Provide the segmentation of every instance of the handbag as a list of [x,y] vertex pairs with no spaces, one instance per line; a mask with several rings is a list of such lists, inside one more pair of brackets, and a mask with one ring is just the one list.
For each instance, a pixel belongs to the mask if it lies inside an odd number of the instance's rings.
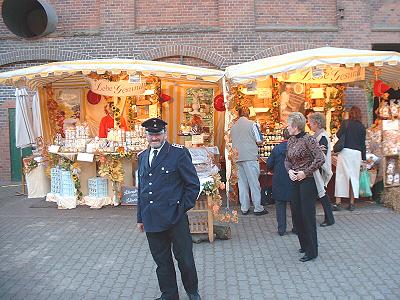
[[344,133],[339,137],[338,141],[334,144],[333,148],[333,152],[336,153],[338,153],[342,151],[345,145],[346,132],[347,128],[347,122],[346,124],[346,128]]

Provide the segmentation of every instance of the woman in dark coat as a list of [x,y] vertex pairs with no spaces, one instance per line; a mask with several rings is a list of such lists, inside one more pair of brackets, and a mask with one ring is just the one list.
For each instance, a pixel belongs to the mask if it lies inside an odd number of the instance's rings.
[[286,204],[291,201],[292,195],[292,182],[289,177],[288,173],[285,167],[284,162],[286,157],[287,147],[287,140],[290,136],[286,128],[283,133],[284,141],[274,147],[267,161],[267,167],[273,170],[272,187],[272,196],[276,203],[276,215],[278,227],[278,233],[281,237],[285,234],[287,225],[286,220]]

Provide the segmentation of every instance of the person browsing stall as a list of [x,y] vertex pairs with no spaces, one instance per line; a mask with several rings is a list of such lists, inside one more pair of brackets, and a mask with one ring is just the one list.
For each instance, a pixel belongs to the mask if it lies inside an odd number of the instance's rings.
[[291,136],[288,141],[287,150],[287,154],[285,162],[285,166],[290,178],[293,183],[293,189],[292,208],[294,224],[297,231],[300,244],[300,252],[305,254],[299,261],[305,262],[314,259],[318,256],[318,249],[316,223],[316,212],[315,203],[318,198],[317,188],[314,180],[313,173],[323,165],[325,160],[324,155],[316,139],[304,132],[306,120],[303,114],[296,112],[292,112],[288,117],[287,124],[287,128]]
[[323,207],[325,217],[323,222],[319,225],[322,227],[330,226],[334,224],[335,220],[333,215],[332,208],[328,194],[326,193],[326,189],[331,178],[333,174],[331,166],[331,146],[329,136],[325,130],[326,124],[326,120],[325,115],[319,112],[315,112],[308,115],[308,121],[310,129],[314,132],[313,136],[318,142],[325,156],[325,161],[322,167],[314,172],[314,178],[316,183],[318,194],[319,199]]
[[[285,168],[284,162],[286,158],[287,148],[287,140],[290,136],[288,130],[284,128],[283,135],[284,141],[277,145],[273,148],[271,154],[268,158],[266,163],[268,168],[273,170],[272,185],[272,197],[274,198],[276,205],[276,215],[278,230],[278,234],[281,236],[285,235],[287,226],[286,219],[286,205],[287,203],[291,204],[292,194],[293,186],[292,188],[292,183]],[[295,227],[292,231],[296,232]]]
[[192,248],[192,241],[189,226],[187,211],[195,206],[195,202],[198,196],[200,188],[199,180],[188,150],[181,145],[169,144],[166,138],[166,122],[158,118],[152,118],[141,123],[146,130],[146,136],[150,146],[138,155],[138,173],[139,177],[137,219],[137,227],[141,232],[145,231],[151,254],[157,266],[156,270],[159,286],[162,294],[160,300],[172,300],[179,299],[178,289],[172,253],[177,261],[185,291],[191,300],[201,300],[198,290],[198,280]]
[[362,117],[360,108],[356,106],[351,106],[349,113],[349,120],[342,121],[340,128],[337,133],[337,138],[344,134],[345,138],[344,149],[338,153],[335,182],[335,192],[336,202],[333,207],[336,212],[342,209],[341,202],[341,197],[350,198],[350,203],[347,210],[353,211],[355,208],[355,199],[359,198],[359,187],[360,167],[363,160],[366,161],[366,130],[361,121]]
[[241,206],[242,215],[247,215],[250,210],[250,203],[249,190],[250,188],[251,197],[254,207],[254,215],[258,216],[266,214],[269,212],[261,205],[261,189],[259,181],[260,169],[258,158],[258,144],[262,144],[262,135],[256,123],[248,119],[250,112],[249,107],[240,107],[238,111],[239,118],[232,127],[230,132],[232,139],[232,147],[238,151],[237,165],[238,167],[238,177],[239,199]]

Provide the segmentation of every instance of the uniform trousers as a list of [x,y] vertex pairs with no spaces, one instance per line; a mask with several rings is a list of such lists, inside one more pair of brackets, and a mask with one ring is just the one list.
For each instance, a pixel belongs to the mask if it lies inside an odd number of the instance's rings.
[[156,271],[160,289],[162,293],[163,299],[174,300],[179,299],[178,289],[175,270],[171,250],[171,244],[174,256],[177,261],[184,287],[187,293],[195,294],[198,290],[198,282],[197,273],[193,256],[192,247],[192,240],[189,228],[188,216],[185,214],[178,223],[168,230],[160,232],[148,232],[146,233],[151,253],[157,266]]
[[241,206],[241,210],[246,213],[250,207],[250,203],[249,190],[250,188],[251,197],[254,207],[254,212],[260,212],[264,210],[264,208],[261,204],[261,189],[259,181],[260,170],[259,161],[241,161],[237,162],[238,170],[238,181],[239,195],[239,199]]
[[301,249],[303,249],[308,257],[313,258],[318,257],[317,229],[316,228],[316,213],[315,202],[318,196],[315,181],[313,177],[307,177],[300,181],[293,181],[293,190],[292,209],[294,225],[297,231]]

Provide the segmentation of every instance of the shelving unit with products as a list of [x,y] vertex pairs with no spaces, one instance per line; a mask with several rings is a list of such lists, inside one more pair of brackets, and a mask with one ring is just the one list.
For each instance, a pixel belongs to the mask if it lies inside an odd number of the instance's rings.
[[270,130],[266,130],[268,131],[262,136],[264,137],[263,142],[259,147],[259,153],[260,157],[265,157],[265,158],[269,157],[270,154],[275,145],[279,144],[283,141],[282,130],[283,129],[274,129]]

